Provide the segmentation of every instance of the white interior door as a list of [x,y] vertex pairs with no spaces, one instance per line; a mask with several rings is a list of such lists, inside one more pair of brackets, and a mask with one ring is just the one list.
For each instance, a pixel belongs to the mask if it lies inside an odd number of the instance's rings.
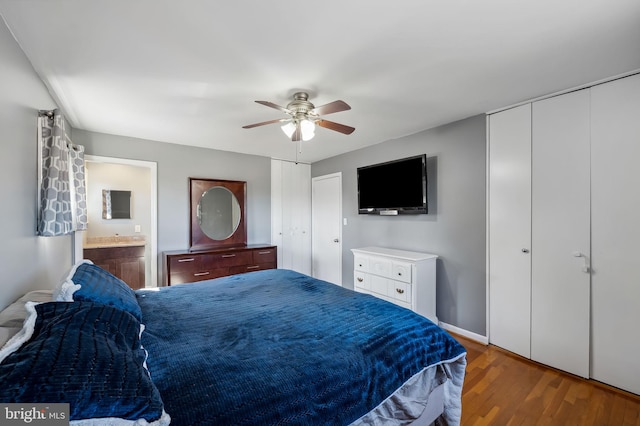
[[587,89],[532,103],[532,254],[531,329],[531,359],[583,377],[589,377],[590,293],[590,272],[588,268],[590,261],[590,111],[589,90]]
[[341,172],[333,174],[312,178],[312,268],[313,276],[319,279],[331,282],[338,285],[342,285],[342,228],[341,224],[342,208],[342,193]]
[[640,334],[637,329],[640,322],[640,282],[638,270],[640,255],[640,226],[637,221],[640,208],[640,174],[637,169],[640,156],[640,74],[592,87],[592,254],[593,258],[592,295],[592,378],[640,394]]
[[491,115],[489,119],[489,295],[489,338],[491,343],[528,358],[530,357],[530,288],[531,260],[529,251],[531,240],[531,104],[521,106]]

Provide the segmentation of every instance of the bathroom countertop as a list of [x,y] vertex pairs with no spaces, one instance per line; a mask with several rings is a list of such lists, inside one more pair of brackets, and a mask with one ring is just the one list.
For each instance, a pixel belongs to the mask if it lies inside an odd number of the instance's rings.
[[144,236],[110,236],[108,237],[96,237],[88,238],[86,242],[83,245],[83,249],[104,248],[123,247],[146,246],[146,240]]

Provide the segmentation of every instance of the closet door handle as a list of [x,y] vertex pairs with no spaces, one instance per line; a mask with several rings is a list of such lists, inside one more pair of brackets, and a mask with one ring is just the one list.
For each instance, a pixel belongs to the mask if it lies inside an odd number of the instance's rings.
[[521,251],[524,253],[529,253],[530,251],[530,250],[526,248],[522,248]]
[[588,273],[590,272],[590,267],[588,257],[584,254],[579,251],[575,251],[574,253],[573,251],[573,256],[577,258],[582,257],[584,261],[584,266],[583,264],[582,270],[583,272]]

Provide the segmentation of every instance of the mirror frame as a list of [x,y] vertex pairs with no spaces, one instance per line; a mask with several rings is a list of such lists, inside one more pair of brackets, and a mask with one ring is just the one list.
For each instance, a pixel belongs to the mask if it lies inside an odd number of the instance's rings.
[[[226,180],[194,178],[189,177],[190,199],[190,251],[194,251],[221,248],[246,246],[247,242],[246,213],[245,211],[246,199],[246,182]],[[223,187],[230,191],[236,198],[240,207],[240,221],[234,233],[224,240],[215,240],[207,236],[200,227],[197,215],[198,209],[198,203],[205,192],[214,187]]]

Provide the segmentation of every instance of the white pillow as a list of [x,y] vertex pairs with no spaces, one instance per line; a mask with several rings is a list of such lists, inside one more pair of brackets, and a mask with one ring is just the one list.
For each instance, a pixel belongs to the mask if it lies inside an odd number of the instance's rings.
[[0,327],[0,348],[2,348],[6,343],[8,341],[21,330],[21,328],[9,327]]
[[28,317],[29,313],[25,307],[26,302],[32,302],[39,303],[52,301],[52,290],[36,290],[27,293],[6,308],[0,312],[0,349],[4,346],[7,341],[23,328],[24,321]]

